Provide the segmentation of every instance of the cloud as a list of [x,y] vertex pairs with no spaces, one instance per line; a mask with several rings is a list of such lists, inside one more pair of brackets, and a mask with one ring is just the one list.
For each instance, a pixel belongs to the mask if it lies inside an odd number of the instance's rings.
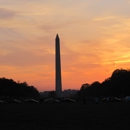
[[0,19],[9,19],[14,18],[17,14],[15,11],[6,9],[4,8],[0,8]]
[[16,50],[14,50],[5,55],[0,55],[0,63],[1,65],[21,67],[22,66],[24,67],[29,66],[44,65],[51,64],[52,61],[54,56],[53,54],[48,54],[50,53],[41,56],[35,55],[37,54],[32,51],[19,49],[20,48],[16,48]]
[[100,17],[93,19],[96,21],[101,21],[99,22],[104,21],[111,20],[115,19],[115,16],[103,16],[105,17]]

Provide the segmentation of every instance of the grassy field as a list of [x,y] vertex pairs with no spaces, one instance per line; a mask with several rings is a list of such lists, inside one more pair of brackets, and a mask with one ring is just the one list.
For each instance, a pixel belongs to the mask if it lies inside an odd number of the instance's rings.
[[111,103],[107,104],[105,103],[93,104],[89,104],[89,103],[85,105],[84,104],[80,102],[79,103],[75,102],[77,103],[66,103],[62,104],[58,103],[36,104],[0,104],[0,130],[116,130],[114,129],[122,130],[126,130],[130,128],[130,102]]

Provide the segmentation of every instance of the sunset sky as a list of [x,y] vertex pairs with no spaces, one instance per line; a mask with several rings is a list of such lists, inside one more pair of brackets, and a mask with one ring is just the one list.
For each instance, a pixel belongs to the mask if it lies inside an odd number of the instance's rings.
[[115,69],[119,68],[130,69],[130,0],[0,0],[0,77],[4,77],[18,81],[22,82],[26,81],[28,85],[32,85],[40,91],[53,90],[55,89],[55,37],[57,33],[59,34],[61,45],[62,85],[63,89],[80,89],[81,85],[85,83],[89,83],[90,84],[95,81],[99,81],[101,82],[105,79],[111,76],[111,74]]

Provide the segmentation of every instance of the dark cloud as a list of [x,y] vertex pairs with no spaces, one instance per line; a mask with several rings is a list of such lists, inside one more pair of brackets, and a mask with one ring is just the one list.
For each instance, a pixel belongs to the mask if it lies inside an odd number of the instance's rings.
[[15,17],[17,15],[15,11],[9,10],[4,8],[0,8],[0,19],[9,19]]

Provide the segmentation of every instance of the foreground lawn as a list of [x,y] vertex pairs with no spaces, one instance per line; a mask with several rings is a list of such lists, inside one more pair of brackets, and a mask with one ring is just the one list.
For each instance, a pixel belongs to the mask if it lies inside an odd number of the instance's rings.
[[130,102],[109,103],[109,104],[104,103],[94,104],[89,104],[89,103],[85,105],[84,104],[80,102],[81,103],[66,103],[62,104],[58,103],[35,104],[0,104],[0,130],[116,130],[114,129],[122,130],[126,130],[130,128]]

